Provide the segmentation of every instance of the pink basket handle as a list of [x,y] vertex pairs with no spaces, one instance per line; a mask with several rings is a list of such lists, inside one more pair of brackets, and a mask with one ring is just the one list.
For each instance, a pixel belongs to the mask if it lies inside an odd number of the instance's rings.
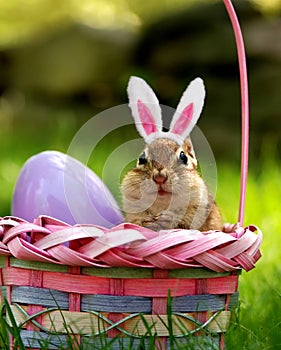
[[236,15],[235,10],[232,4],[231,0],[223,0],[227,11],[231,21],[234,32],[237,50],[240,76],[241,104],[242,129],[241,146],[241,163],[240,186],[240,198],[238,220],[239,225],[243,226],[245,209],[246,191],[248,171],[248,164],[249,142],[249,108],[248,85],[247,70],[245,50],[244,45],[243,38],[241,30],[238,19]]

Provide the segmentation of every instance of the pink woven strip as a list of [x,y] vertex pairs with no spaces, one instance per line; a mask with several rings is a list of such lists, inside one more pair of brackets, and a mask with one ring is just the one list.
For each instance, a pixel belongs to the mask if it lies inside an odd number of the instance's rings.
[[[167,311],[167,295],[168,297],[167,293],[165,297],[154,297],[152,301],[152,313],[154,314],[161,315],[165,315]],[[154,272],[153,277],[156,279],[167,279],[168,277],[168,271],[166,270],[155,269]]]
[[201,232],[194,230],[174,230],[155,232],[140,226],[128,224],[122,224],[109,229],[91,225],[77,225],[72,227],[53,218],[41,216],[31,223],[12,217],[0,219],[0,228],[2,236],[0,255],[6,256],[11,255],[18,259],[74,266],[85,266],[108,267],[112,266],[125,267],[139,267],[169,269],[196,267],[205,267],[216,272],[233,271],[242,268],[246,270],[253,268],[260,255],[259,249],[262,239],[262,235],[259,229],[254,226],[242,227],[227,225],[224,231]]
[[[208,292],[208,280],[206,279],[200,279],[196,280],[196,294],[198,295],[207,294]],[[201,312],[199,311],[195,313],[195,319],[202,324],[204,324],[207,320],[207,312]],[[202,333],[198,332],[198,336],[202,335],[200,334]]]
[[[179,279],[173,278],[127,278],[122,281],[122,290],[124,295],[155,297],[167,297],[169,289],[172,296],[196,295],[196,279],[184,278]],[[42,271],[42,288],[52,289],[69,293],[92,294],[112,294],[112,285],[111,278],[61,273],[57,272]],[[227,294],[237,292],[237,284],[238,276],[234,275],[212,278],[207,279],[207,286],[206,290],[208,294]],[[30,286],[31,270],[20,268],[8,267],[2,269],[3,277],[3,285],[8,286]]]
[[[35,305],[31,304],[27,306],[27,312],[29,315],[33,315],[42,311],[43,309],[43,307],[39,305]],[[32,323],[33,322],[28,322],[26,326],[27,331],[28,330],[35,331],[39,331],[41,330]],[[41,315],[37,317],[36,316],[35,321],[37,321],[40,325],[42,322],[42,317]]]
[[[168,295],[167,293],[165,297],[153,297],[152,300],[152,314],[155,315],[165,315],[167,312],[167,300]],[[166,349],[166,337],[157,337],[159,338],[155,340],[155,347],[157,350]],[[166,270],[154,269],[153,276],[153,277],[157,279],[161,278],[165,279],[168,278],[168,271]]]
[[[69,311],[80,312],[81,302],[81,297],[80,293],[69,293]],[[81,272],[81,268],[79,267],[70,266],[68,269],[69,274],[76,275],[80,276]]]
[[187,244],[183,244],[173,249],[167,250],[169,255],[178,259],[183,260],[193,257],[213,249],[226,243],[232,242],[236,239],[230,235],[222,235],[221,232],[215,232],[204,235],[199,239],[194,240]]

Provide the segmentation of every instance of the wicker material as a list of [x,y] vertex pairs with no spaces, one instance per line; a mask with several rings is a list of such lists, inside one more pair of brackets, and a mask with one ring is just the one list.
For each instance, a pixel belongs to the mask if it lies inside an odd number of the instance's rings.
[[[129,337],[137,347],[140,336],[147,335],[147,326],[151,327],[151,334],[157,334],[162,344],[169,348],[169,335],[167,309],[167,303],[169,292],[171,296],[171,310],[173,326],[173,335],[183,342],[192,342],[200,344],[208,342],[210,349],[219,349],[222,334],[228,329],[232,312],[238,306],[238,295],[237,291],[239,271],[220,273],[213,272],[203,269],[194,269],[164,270],[141,268],[74,268],[62,265],[33,262],[27,269],[29,262],[9,257],[2,257],[2,291],[9,301],[17,323],[22,326],[22,337],[26,346],[36,347],[36,339],[52,339],[56,342],[61,341],[66,338],[67,328],[83,344],[98,342],[97,335],[104,336],[106,341],[119,334],[122,338],[122,344],[127,341],[124,337]],[[194,339],[193,335],[198,335],[199,331],[201,336]],[[55,330],[59,335],[52,335]]]
[[123,224],[110,229],[86,225],[72,227],[58,220],[49,217],[41,216],[33,223],[29,223],[23,220],[10,217],[0,220],[0,228],[4,235],[0,247],[0,255],[11,255],[19,259],[77,266],[85,266],[108,267],[112,266],[125,267],[139,267],[169,269],[205,267],[215,272],[232,271],[243,268],[247,271],[253,268],[255,263],[260,256],[259,247],[263,236],[257,227],[251,226],[244,228],[237,228],[233,226],[226,227],[226,232],[209,231],[204,233],[194,230],[173,230],[156,232],[131,224]]
[[[125,224],[109,229],[92,226],[70,226],[56,219],[43,216],[30,223],[18,218],[7,217],[0,220],[2,265],[1,266],[1,282],[3,295],[7,297],[12,309],[17,324],[22,326],[22,337],[26,346],[36,348],[42,339],[51,339],[54,343],[66,341],[69,331],[81,345],[94,346],[102,336],[108,341],[118,335],[123,339],[112,348],[126,348],[127,337],[139,344],[141,336],[146,336],[149,327],[152,336],[156,335],[161,348],[169,348],[169,324],[173,324],[173,335],[183,342],[189,342],[212,349],[223,348],[223,333],[227,331],[233,311],[238,305],[238,279],[241,269],[250,270],[260,256],[259,249],[262,236],[260,231],[254,227],[242,228],[227,226],[224,232],[202,232],[191,230],[176,230],[156,232],[134,225]],[[170,318],[166,312],[170,304]]]

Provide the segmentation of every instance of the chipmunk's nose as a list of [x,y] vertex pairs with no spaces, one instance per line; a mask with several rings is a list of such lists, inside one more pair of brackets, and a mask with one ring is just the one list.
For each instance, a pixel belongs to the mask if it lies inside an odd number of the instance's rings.
[[157,185],[161,185],[165,183],[167,180],[167,175],[168,174],[164,173],[159,172],[159,173],[153,175],[153,180]]

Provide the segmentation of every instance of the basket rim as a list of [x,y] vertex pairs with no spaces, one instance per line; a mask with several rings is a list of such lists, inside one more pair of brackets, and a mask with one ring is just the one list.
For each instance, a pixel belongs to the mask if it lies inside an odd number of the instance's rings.
[[62,221],[52,217],[42,215],[36,218],[32,223],[18,217],[8,216],[0,219],[0,256],[8,256],[23,260],[44,262],[62,265],[106,268],[111,267],[156,268],[168,270],[190,268],[204,268],[217,272],[228,272],[243,269],[248,271],[255,267],[255,263],[261,257],[260,250],[262,239],[262,234],[258,227],[252,225],[244,227],[238,225],[225,224],[222,231],[213,231],[201,232],[197,230],[176,229],[164,230],[158,232],[130,223],[123,223],[109,228],[93,225],[76,225],[72,226]]

